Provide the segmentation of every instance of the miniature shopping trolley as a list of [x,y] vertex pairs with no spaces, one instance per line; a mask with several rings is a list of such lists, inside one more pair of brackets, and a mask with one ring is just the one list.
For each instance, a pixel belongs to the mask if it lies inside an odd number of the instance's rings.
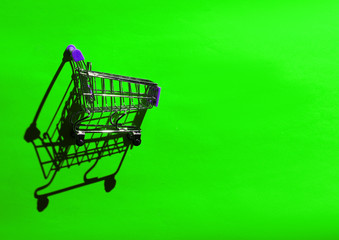
[[[141,144],[141,131],[140,127],[147,110],[158,105],[160,93],[160,87],[155,83],[149,80],[93,71],[91,62],[85,63],[82,53],[71,44],[65,50],[62,62],[47,90],[34,118],[33,122],[27,130],[24,137],[27,142],[32,142],[38,157],[45,179],[51,179],[47,184],[36,189],[35,196],[38,200],[38,210],[42,212],[48,205],[48,196],[103,180],[105,184],[105,190],[109,193],[114,187],[116,182],[114,177],[118,172],[125,157],[128,149]],[[70,63],[72,71],[71,80],[47,130],[40,137],[40,131],[37,127],[37,120],[49,94],[61,70],[66,62]],[[94,163],[86,172],[83,179],[83,183],[47,193],[39,194],[40,191],[47,188],[61,169],[93,161]],[[88,174],[95,167],[99,160],[106,156],[110,156],[121,153],[122,157],[116,171],[112,174],[102,177],[89,178]],[[45,151],[49,157],[45,160],[41,156],[40,151]]]
[[[73,124],[73,128],[76,140],[76,144],[80,146],[84,144],[86,133],[128,133],[129,138],[132,140],[134,145],[140,145],[141,141],[141,131],[134,126],[131,126],[119,124],[119,121],[127,112],[135,110],[148,109],[158,105],[160,90],[156,83],[148,80],[92,71],[91,62],[85,65],[84,58],[80,50],[75,49],[74,45],[69,45],[66,50],[72,54],[73,61],[71,61],[73,72],[73,78],[77,91],[76,93],[81,100],[82,110],[74,114],[71,120]],[[107,113],[111,114],[109,123],[104,125],[92,124],[91,117],[99,113]]]

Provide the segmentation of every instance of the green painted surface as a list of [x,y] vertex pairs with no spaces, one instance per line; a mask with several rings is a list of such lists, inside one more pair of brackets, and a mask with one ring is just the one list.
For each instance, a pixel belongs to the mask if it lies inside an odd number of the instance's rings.
[[[27,237],[38,239],[283,239],[339,239],[339,193],[339,84],[338,80],[339,6],[338,1],[254,1],[170,1],[166,2],[142,1],[56,1],[52,3],[44,1],[10,1],[4,0],[0,11],[1,27],[1,77],[2,81],[1,156],[1,235],[6,239],[21,239]],[[102,182],[50,197],[50,204],[43,213],[36,212],[35,188],[45,183],[33,146],[23,140],[24,132],[31,122],[42,98],[61,60],[63,51],[68,44],[75,44],[93,64],[93,70],[151,79],[163,87],[159,107],[148,112],[143,123],[142,145],[128,152],[125,162],[117,178],[117,187],[110,193],[104,192]],[[70,78],[70,68],[66,67],[61,74],[48,100],[51,107],[44,108],[38,126],[46,126],[55,109],[52,105],[59,101]],[[65,169],[56,179],[54,187],[66,186],[81,179],[81,175],[88,166]]]

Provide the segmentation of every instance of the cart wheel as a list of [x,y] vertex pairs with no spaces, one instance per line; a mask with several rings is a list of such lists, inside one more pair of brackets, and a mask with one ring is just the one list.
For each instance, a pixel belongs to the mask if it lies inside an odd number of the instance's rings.
[[110,176],[106,178],[104,182],[105,191],[108,192],[109,192],[114,189],[115,185],[116,185],[116,181],[114,177],[115,176]]
[[133,145],[135,146],[139,146],[141,144],[141,140],[140,137],[133,140]]
[[139,135],[134,135],[132,141],[134,146],[139,146],[141,143],[141,134],[137,134]]
[[77,146],[81,146],[84,145],[85,141],[84,139],[85,135],[83,134],[81,135],[76,135],[76,144]]
[[44,196],[39,196],[41,197],[38,197],[37,205],[37,209],[40,213],[41,212],[47,207],[49,202],[48,198]]
[[141,143],[141,134],[134,134],[136,135],[132,134],[128,134],[127,137],[128,140],[129,138],[130,142],[131,140],[134,146],[139,146]]

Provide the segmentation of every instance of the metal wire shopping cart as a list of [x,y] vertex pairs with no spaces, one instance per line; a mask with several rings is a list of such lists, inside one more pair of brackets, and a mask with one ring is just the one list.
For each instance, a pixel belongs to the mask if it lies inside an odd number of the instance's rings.
[[[66,48],[71,53],[74,61],[71,61],[73,72],[73,79],[77,90],[76,94],[80,97],[83,108],[82,110],[74,114],[74,118],[71,119],[74,126],[73,130],[76,136],[76,143],[79,147],[84,144],[84,138],[86,133],[102,132],[109,133],[129,133],[129,136],[132,140],[134,145],[140,145],[141,141],[140,134],[140,130],[134,126],[122,125],[117,122],[128,112],[134,110],[149,109],[158,105],[160,90],[156,83],[148,80],[92,71],[91,63],[85,65],[84,58],[80,51],[76,49],[72,44]],[[109,124],[101,125],[91,123],[91,116],[97,113],[107,113],[111,114]]]
[[[42,212],[48,205],[48,196],[103,180],[105,184],[105,190],[108,192],[114,188],[116,182],[114,177],[118,172],[129,148],[141,144],[141,132],[140,127],[147,110],[158,105],[160,90],[156,83],[148,80],[92,71],[91,63],[85,63],[82,53],[71,44],[65,50],[63,59],[39,107],[32,124],[27,130],[24,137],[27,142],[32,142],[38,157],[45,179],[50,178],[49,182],[41,187],[37,188],[34,195],[38,200],[38,210]],[[61,70],[66,62],[70,62],[72,73],[71,81],[46,131],[42,137],[36,123],[42,108]],[[38,193],[48,187],[54,179],[57,172],[64,168],[78,165],[91,161],[95,162],[86,172],[84,176],[84,182],[73,186],[43,194]],[[123,154],[117,169],[113,174],[102,177],[88,178],[87,176],[101,158],[119,153]],[[48,158],[43,159],[40,153],[44,149],[48,154]],[[52,125],[59,114],[60,118],[53,129]],[[40,142],[34,141],[38,138]]]

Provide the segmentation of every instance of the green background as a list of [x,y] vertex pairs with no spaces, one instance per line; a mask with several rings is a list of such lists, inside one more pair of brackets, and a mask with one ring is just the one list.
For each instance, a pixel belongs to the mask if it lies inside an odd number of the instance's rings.
[[[1,113],[1,236],[5,239],[25,238],[44,239],[275,239],[339,239],[339,119],[338,46],[339,40],[338,1],[214,1],[12,1],[4,0],[0,9],[1,31]],[[162,90],[159,107],[149,110],[143,122],[143,145],[128,152],[123,166],[117,178],[117,187],[110,193],[105,193],[102,182],[50,197],[49,207],[40,214],[36,209],[35,188],[45,183],[32,145],[25,142],[23,137],[54,74],[61,61],[63,51],[68,44],[73,44],[83,52],[86,60],[93,62],[93,70],[150,79],[158,83]],[[70,78],[70,70],[67,66],[60,76],[47,102],[52,104],[59,101]],[[58,179],[59,186],[67,186],[70,180],[81,179],[80,166],[64,170]],[[37,125],[42,128],[56,108],[46,107]]]

